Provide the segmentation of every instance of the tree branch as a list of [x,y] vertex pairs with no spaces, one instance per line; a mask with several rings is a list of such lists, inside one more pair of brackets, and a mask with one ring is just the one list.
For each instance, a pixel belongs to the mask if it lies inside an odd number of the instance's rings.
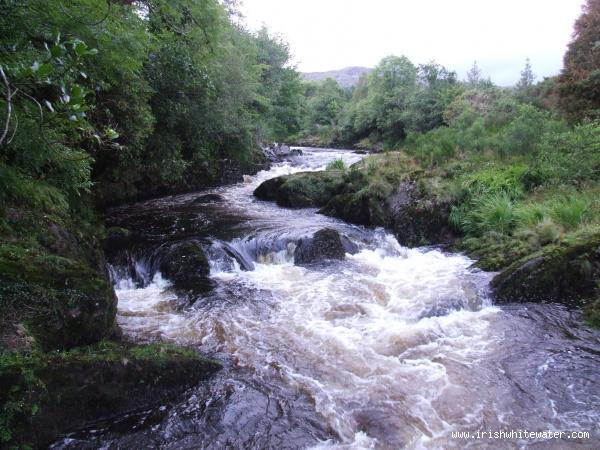
[[6,100],[7,104],[6,111],[6,116],[3,133],[0,137],[0,147],[3,143],[8,134],[10,126],[10,122],[12,113],[12,97],[14,94],[11,90],[10,84],[7,78],[2,66],[0,66],[0,77],[1,77],[6,89]]

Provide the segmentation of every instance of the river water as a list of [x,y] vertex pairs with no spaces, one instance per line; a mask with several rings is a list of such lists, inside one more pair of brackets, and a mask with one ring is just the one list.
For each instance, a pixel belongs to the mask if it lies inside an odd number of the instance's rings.
[[[349,165],[362,157],[349,151],[303,149],[303,155],[246,178],[244,182],[199,193],[168,197],[112,210],[109,221],[136,231],[136,240],[108,255],[119,303],[118,321],[126,337],[138,342],[164,341],[191,346],[224,362],[224,368],[214,378],[188,391],[173,406],[165,405],[100,422],[87,429],[74,431],[53,448],[366,449],[439,449],[481,448],[600,449],[600,334],[581,325],[577,314],[555,304],[522,304],[494,305],[488,296],[488,285],[493,275],[473,268],[471,259],[436,248],[403,248],[386,230],[355,226],[318,214],[315,209],[288,210],[253,198],[252,191],[265,179],[302,170],[322,170],[330,160],[342,157]],[[213,287],[202,294],[179,296],[156,269],[161,251],[176,242],[193,239],[202,245],[209,257]],[[335,229],[355,243],[359,250],[342,261],[308,267],[294,266],[293,251],[296,241],[326,227]],[[501,431],[587,431],[591,437],[563,438],[463,439],[453,436],[454,432]]]

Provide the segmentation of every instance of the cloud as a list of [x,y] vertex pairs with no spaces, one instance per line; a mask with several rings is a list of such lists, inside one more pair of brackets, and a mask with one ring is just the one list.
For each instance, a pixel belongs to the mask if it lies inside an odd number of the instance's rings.
[[250,28],[257,29],[264,23],[273,31],[281,34],[289,43],[299,71],[322,71],[356,65],[372,67],[382,58],[390,54],[407,55],[415,64],[435,60],[464,76],[475,59],[486,76],[501,85],[513,84],[517,79],[527,57],[531,59],[533,70],[540,78],[557,74],[562,66],[562,57],[570,40],[574,21],[579,16],[584,0],[506,0],[500,1],[478,0],[360,0],[244,0],[242,11]]

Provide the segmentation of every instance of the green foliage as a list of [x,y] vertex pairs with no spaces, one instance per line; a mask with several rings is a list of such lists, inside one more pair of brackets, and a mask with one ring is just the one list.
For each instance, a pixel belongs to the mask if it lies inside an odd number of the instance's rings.
[[326,170],[339,170],[344,171],[348,168],[342,158],[338,158],[329,162],[326,167]]
[[600,123],[592,123],[578,126],[570,130],[554,131],[546,133],[541,139],[538,145],[539,156],[533,165],[532,172],[537,178],[539,183],[558,185],[563,183],[577,186],[583,183],[598,180],[600,173]]
[[553,219],[567,230],[575,229],[580,225],[586,222],[589,217],[590,219],[591,207],[591,200],[585,195],[578,194],[580,195],[574,195],[562,196],[554,199],[550,205],[550,211],[549,215]]
[[598,41],[600,34],[600,2],[596,0],[587,0],[584,6],[582,14],[575,24],[574,38],[570,44],[564,57],[564,67],[558,79],[559,104],[569,119],[578,122],[585,120],[600,120],[600,53],[598,49]]
[[454,225],[462,231],[468,234],[481,235],[485,233],[492,232],[503,234],[509,233],[514,227],[516,219],[514,202],[508,194],[504,192],[496,192],[476,199],[467,208],[463,209],[455,208],[452,212],[451,220]]

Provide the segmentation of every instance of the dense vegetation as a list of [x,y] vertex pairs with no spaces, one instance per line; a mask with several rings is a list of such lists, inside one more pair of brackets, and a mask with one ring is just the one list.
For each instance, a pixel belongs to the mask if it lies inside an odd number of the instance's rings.
[[[48,411],[49,399],[56,398],[51,391],[44,399],[37,394],[51,384],[45,366],[59,363],[46,352],[66,351],[116,337],[116,298],[107,276],[100,243],[103,233],[96,206],[211,185],[261,166],[264,160],[258,144],[282,138],[300,130],[303,87],[298,73],[288,66],[288,45],[264,29],[253,34],[238,23],[235,3],[212,0],[12,0],[0,2],[0,390],[0,447],[33,437],[26,433],[40,409]],[[89,347],[101,363],[110,365],[104,354]]]

